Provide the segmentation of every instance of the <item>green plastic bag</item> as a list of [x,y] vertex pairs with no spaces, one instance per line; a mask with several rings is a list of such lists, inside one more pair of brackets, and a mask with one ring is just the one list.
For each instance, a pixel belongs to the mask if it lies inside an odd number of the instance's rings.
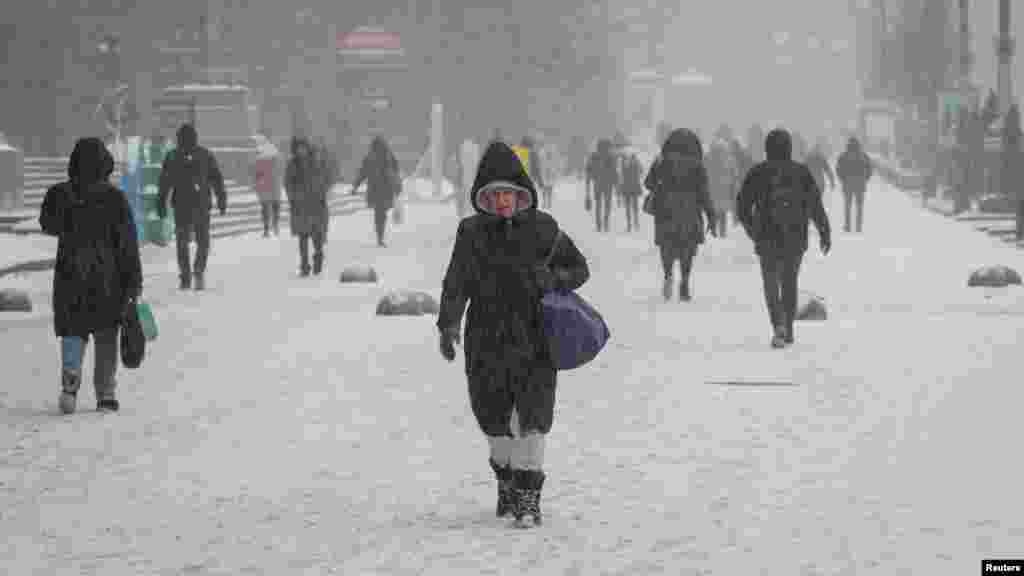
[[137,315],[146,341],[152,341],[156,339],[158,335],[158,327],[150,305],[145,302],[137,302],[136,307]]

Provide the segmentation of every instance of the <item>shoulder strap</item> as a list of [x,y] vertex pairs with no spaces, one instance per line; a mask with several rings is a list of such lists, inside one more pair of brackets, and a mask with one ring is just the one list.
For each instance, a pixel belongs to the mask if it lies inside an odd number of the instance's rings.
[[554,240],[551,248],[544,262],[544,267],[549,267],[552,259],[556,251],[557,246],[563,235],[562,231],[558,229]]

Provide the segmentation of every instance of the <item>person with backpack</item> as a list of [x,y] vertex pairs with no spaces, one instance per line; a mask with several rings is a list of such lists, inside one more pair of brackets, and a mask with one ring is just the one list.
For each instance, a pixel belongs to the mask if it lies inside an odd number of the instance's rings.
[[818,231],[822,253],[828,254],[831,247],[831,230],[820,192],[808,167],[791,160],[792,145],[788,131],[776,129],[768,133],[765,143],[766,160],[756,165],[744,179],[737,202],[737,210],[742,225],[753,242],[760,262],[765,298],[773,332],[771,343],[773,348],[781,348],[794,342],[794,325],[797,303],[799,270],[808,242],[808,220],[812,221]]
[[699,247],[705,240],[705,225],[708,232],[715,236],[713,209],[708,190],[708,175],[703,162],[703,152],[700,140],[694,132],[684,128],[673,130],[666,140],[659,156],[652,165],[644,181],[644,187],[651,192],[650,209],[655,220],[655,244],[659,247],[664,275],[663,296],[666,301],[671,299],[673,290],[673,269],[677,260],[680,266],[679,299],[685,302],[692,300],[690,280],[693,262]]
[[285,171],[285,189],[289,204],[291,233],[299,239],[300,277],[309,277],[311,270],[309,259],[309,244],[312,240],[314,252],[312,270],[313,274],[318,275],[322,272],[324,260],[324,247],[326,243],[330,220],[329,207],[328,165],[309,141],[302,138],[294,138],[291,144],[291,157]]
[[455,361],[455,346],[464,312],[464,359],[472,411],[489,444],[489,464],[498,482],[497,516],[513,515],[521,527],[542,523],[540,496],[546,477],[544,470],[544,441],[553,424],[557,373],[554,357],[543,327],[541,298],[551,290],[577,290],[590,278],[586,259],[552,216],[538,208],[538,192],[513,150],[503,142],[494,141],[485,150],[472,186],[470,201],[476,214],[460,220],[449,265],[444,277],[437,324],[441,356],[449,362]]
[[378,246],[385,247],[384,236],[386,231],[388,211],[394,207],[396,199],[401,192],[401,179],[397,160],[385,140],[380,136],[375,136],[372,141],[368,152],[363,160],[357,177],[352,186],[352,194],[356,194],[363,182],[367,182],[367,203],[374,211],[374,224]]
[[[159,179],[158,214],[161,219],[165,219],[168,194],[175,213],[175,232],[180,284],[181,291],[193,288],[198,291],[205,290],[205,272],[210,249],[210,228],[212,195],[216,193],[217,207],[222,216],[227,212],[227,198],[222,174],[215,157],[208,149],[198,144],[198,135],[193,125],[185,123],[176,131],[177,147],[165,156]],[[190,242],[193,234],[197,244],[194,265],[190,265]]]
[[718,237],[726,237],[728,233],[728,215],[734,208],[736,195],[741,175],[737,160],[730,146],[728,131],[723,128],[718,133],[708,153],[706,164],[708,173],[710,193],[715,212],[714,224]]
[[118,364],[118,331],[142,291],[143,277],[137,236],[130,206],[124,192],[108,183],[114,168],[113,156],[99,138],[84,138],[77,141],[69,160],[67,181],[55,185],[47,190],[40,210],[39,223],[44,233],[58,238],[56,262],[54,267],[52,296],[54,330],[61,343],[61,389],[58,406],[63,414],[72,414],[76,409],[84,355],[90,336],[95,337],[93,382],[98,411],[119,411],[115,377]]
[[610,213],[612,206],[612,199],[616,189],[620,184],[616,160],[612,152],[612,142],[608,139],[600,139],[597,144],[597,149],[588,160],[586,168],[585,193],[588,198],[593,198],[596,228],[598,232],[608,232]]
[[846,148],[838,159],[835,172],[841,184],[844,203],[844,232],[851,232],[851,205],[856,203],[856,232],[861,233],[863,221],[863,209],[866,186],[873,174],[873,169],[870,157],[862,149],[859,140],[852,136],[848,141]]
[[623,199],[627,223],[627,233],[639,228],[639,198],[642,194],[643,188],[642,180],[643,174],[643,166],[635,150],[627,147],[620,152],[622,181],[620,188],[620,193]]

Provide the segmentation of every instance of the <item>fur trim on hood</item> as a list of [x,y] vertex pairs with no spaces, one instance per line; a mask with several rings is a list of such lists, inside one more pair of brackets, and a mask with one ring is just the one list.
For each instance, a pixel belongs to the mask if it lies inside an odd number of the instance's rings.
[[536,210],[537,202],[537,193],[532,182],[515,152],[505,142],[495,141],[490,144],[480,160],[476,176],[471,191],[470,203],[478,213],[495,215],[492,191],[498,189],[512,189],[518,191],[517,213]]

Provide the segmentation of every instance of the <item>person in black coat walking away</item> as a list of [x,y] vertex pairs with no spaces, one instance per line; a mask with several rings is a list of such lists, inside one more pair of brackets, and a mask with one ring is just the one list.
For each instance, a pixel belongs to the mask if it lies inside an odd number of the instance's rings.
[[867,182],[873,176],[873,168],[870,158],[862,149],[858,138],[851,137],[848,141],[846,149],[838,159],[835,172],[841,183],[844,202],[844,231],[851,232],[851,204],[856,203],[856,232],[861,233],[863,221],[863,208]]
[[663,295],[666,301],[672,297],[673,271],[676,260],[680,262],[681,276],[678,297],[684,302],[692,299],[690,280],[693,261],[699,247],[705,240],[705,229],[714,236],[715,215],[708,189],[708,175],[703,163],[703,150],[697,134],[687,129],[676,129],[669,135],[658,158],[653,163],[644,181],[645,188],[651,192],[651,207],[655,221],[655,244],[659,247],[664,274]]
[[610,213],[612,205],[612,199],[618,186],[620,185],[617,161],[612,151],[612,141],[608,139],[600,139],[597,144],[597,149],[588,160],[586,168],[585,191],[588,198],[593,198],[596,228],[600,232],[607,232],[609,228]]
[[118,411],[115,376],[118,363],[118,328],[142,290],[142,271],[136,231],[125,193],[110,184],[109,179],[114,169],[113,157],[99,138],[78,139],[70,158],[68,172],[69,180],[48,188],[41,208],[39,222],[43,232],[59,238],[53,282],[54,329],[57,337],[61,339],[62,371],[59,404],[62,413],[69,414],[76,410],[84,352],[90,336],[96,336],[93,381],[99,411]]
[[791,158],[792,145],[788,132],[777,128],[767,135],[765,144],[766,160],[755,166],[744,180],[737,202],[737,210],[744,229],[754,243],[760,262],[766,302],[773,331],[772,346],[778,348],[794,342],[794,324],[797,304],[799,268],[808,243],[808,220],[812,221],[818,231],[822,253],[828,254],[831,246],[831,233],[828,218],[823,205],[820,191],[811,173],[805,165],[794,162]]
[[[552,427],[556,386],[556,369],[543,327],[541,297],[549,290],[576,290],[590,278],[586,260],[564,231],[556,245],[559,226],[552,216],[538,209],[538,193],[512,149],[502,142],[491,142],[481,160],[469,199],[477,213],[461,220],[444,280],[438,322],[441,355],[450,362],[455,358],[454,344],[459,341],[459,327],[467,302],[464,357],[472,411],[490,446],[490,465],[498,481],[497,516],[513,514],[520,525],[541,524],[540,495],[546,476],[543,470],[544,439]],[[543,264],[550,253],[550,265]]]
[[306,139],[296,138],[291,143],[292,156],[285,170],[285,189],[289,204],[291,233],[299,238],[300,268],[300,275],[307,278],[310,274],[309,245],[311,239],[314,250],[312,272],[317,275],[321,273],[324,261],[324,247],[328,233],[330,216],[328,208],[328,166],[322,157]]
[[[183,124],[177,132],[177,147],[165,157],[159,181],[158,214],[161,219],[166,218],[167,197],[171,193],[171,203],[175,211],[175,228],[178,265],[181,289],[186,290],[194,286],[195,290],[203,290],[205,286],[205,273],[210,247],[210,228],[211,194],[216,193],[217,207],[221,215],[225,214],[227,205],[226,193],[222,175],[215,157],[209,150],[198,144],[198,134],[191,124]],[[197,246],[194,264],[190,266],[189,244],[194,233]]]
[[352,187],[353,195],[365,180],[367,184],[367,202],[374,212],[374,223],[378,246],[385,247],[384,236],[386,229],[388,211],[394,207],[395,200],[401,192],[401,179],[397,160],[384,139],[378,135],[372,140],[368,154],[364,158],[355,182]]

